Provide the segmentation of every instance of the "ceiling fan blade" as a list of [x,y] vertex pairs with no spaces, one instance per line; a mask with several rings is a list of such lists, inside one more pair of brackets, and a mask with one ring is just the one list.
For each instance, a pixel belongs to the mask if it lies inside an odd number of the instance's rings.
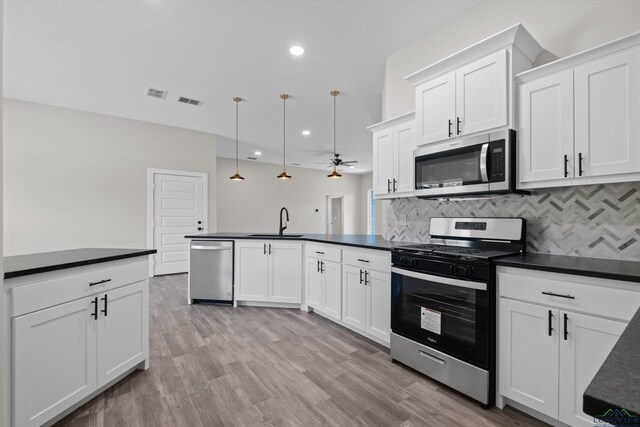
[[342,164],[346,164],[357,163],[359,162],[356,160],[352,161],[343,161]]

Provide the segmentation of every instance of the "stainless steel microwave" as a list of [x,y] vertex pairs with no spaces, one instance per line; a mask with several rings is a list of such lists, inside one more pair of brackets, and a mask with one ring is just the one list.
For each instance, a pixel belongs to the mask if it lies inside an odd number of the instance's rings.
[[437,147],[423,147],[414,151],[415,173],[415,197],[430,199],[469,197],[484,197],[499,194],[517,193],[526,194],[526,192],[516,191],[516,135],[514,130],[509,129],[451,142],[443,149],[441,144]]

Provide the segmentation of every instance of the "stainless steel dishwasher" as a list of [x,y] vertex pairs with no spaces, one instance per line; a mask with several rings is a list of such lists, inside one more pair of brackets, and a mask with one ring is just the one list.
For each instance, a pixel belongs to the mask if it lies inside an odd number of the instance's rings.
[[233,300],[233,241],[201,240],[192,240],[190,247],[189,290],[189,303],[202,302],[209,302],[231,304]]

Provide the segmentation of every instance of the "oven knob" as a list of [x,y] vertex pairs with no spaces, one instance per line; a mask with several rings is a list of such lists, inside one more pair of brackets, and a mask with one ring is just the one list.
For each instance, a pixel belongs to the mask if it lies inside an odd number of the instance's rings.
[[402,258],[401,260],[401,264],[404,265],[410,264],[409,263],[410,260],[407,258]]
[[454,265],[449,265],[449,267],[450,273],[455,274],[456,272],[456,266]]
[[418,261],[417,259],[413,259],[411,262],[412,267],[416,267],[418,265]]

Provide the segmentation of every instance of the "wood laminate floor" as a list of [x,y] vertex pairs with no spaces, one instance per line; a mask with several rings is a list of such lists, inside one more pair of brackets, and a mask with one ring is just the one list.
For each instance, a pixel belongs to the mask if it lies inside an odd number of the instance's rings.
[[86,404],[59,422],[57,426],[209,426],[228,425],[251,426],[352,426],[541,426],[545,424],[514,410],[484,410],[470,400],[400,364],[392,363],[387,349],[319,316],[295,310],[186,304],[186,274],[152,278],[150,285],[150,370],[136,372]]

